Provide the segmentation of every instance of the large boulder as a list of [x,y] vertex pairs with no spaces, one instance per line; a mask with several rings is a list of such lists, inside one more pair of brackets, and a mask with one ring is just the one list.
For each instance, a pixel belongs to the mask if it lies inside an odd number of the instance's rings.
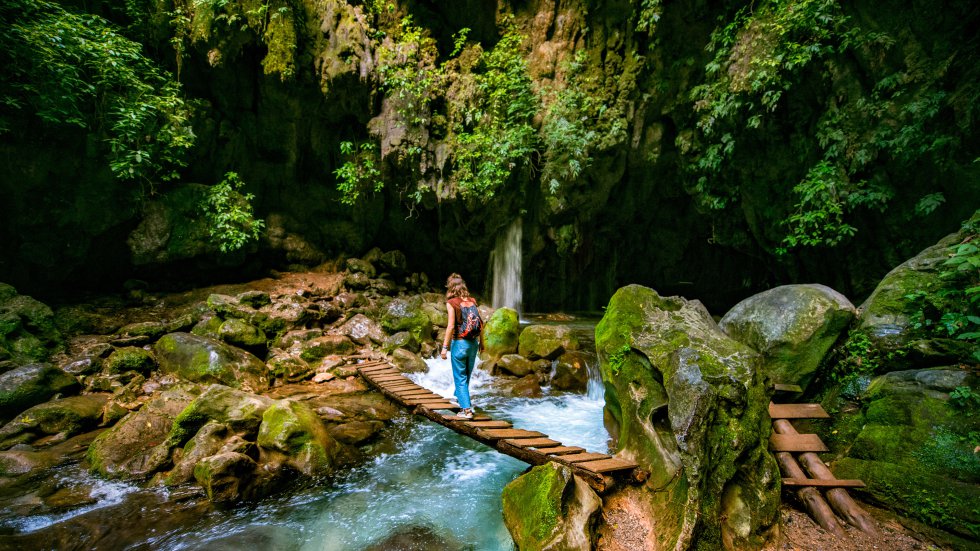
[[54,313],[48,306],[28,296],[17,294],[15,288],[5,283],[0,283],[0,366],[8,361],[15,365],[45,361],[54,353],[63,349],[63,338],[55,323]]
[[824,357],[856,314],[855,308],[847,298],[827,286],[816,284],[780,286],[749,297],[732,308],[720,321],[720,328],[734,339],[748,345],[763,355],[764,368],[774,382],[799,385],[805,388],[814,377]]
[[315,412],[307,404],[286,400],[281,400],[276,402],[264,412],[258,435],[257,442],[262,449],[264,455],[276,457],[294,469],[306,475],[319,475],[328,474],[337,464],[341,446],[328,432],[326,428]]
[[526,327],[520,334],[518,353],[531,360],[542,359],[554,360],[567,351],[578,350],[579,346],[578,340],[569,327],[560,325],[534,325]]
[[980,417],[976,413],[980,407],[980,375],[954,366],[930,369],[895,371],[875,379],[863,396],[864,407],[852,412],[842,411],[834,417],[832,426],[823,437],[838,458],[830,463],[837,478],[854,478],[863,480],[868,486],[861,490],[869,500],[885,504],[903,514],[967,538],[977,538],[980,525],[980,457],[975,450],[980,444]]
[[103,364],[106,372],[110,374],[119,374],[132,371],[146,375],[150,373],[156,366],[155,360],[152,354],[148,351],[138,347],[125,347],[114,350],[108,357]]
[[401,277],[407,273],[408,263],[407,256],[401,251],[397,250],[394,250],[383,253],[379,258],[378,265],[382,271],[386,272],[395,277]]
[[331,355],[343,355],[350,354],[356,351],[356,347],[352,341],[343,335],[327,335],[304,342],[300,344],[300,357],[307,362],[315,362]]
[[484,331],[485,354],[488,359],[496,359],[508,354],[515,354],[518,350],[519,338],[521,333],[518,313],[512,308],[503,307],[494,311],[486,323]]
[[595,354],[585,351],[571,351],[562,355],[555,361],[554,372],[551,382],[552,386],[557,389],[583,392],[587,390],[590,377],[590,367],[597,372],[598,360]]
[[218,334],[223,341],[233,345],[247,348],[266,347],[267,338],[262,330],[241,319],[232,318],[223,322],[218,329]]
[[77,392],[79,388],[78,380],[60,369],[49,364],[39,363],[26,365],[0,374],[0,419],[7,419],[30,407],[46,401],[58,394],[65,394]]
[[422,298],[417,296],[410,298],[398,298],[391,301],[385,308],[381,321],[381,325],[388,333],[395,333],[401,331],[409,331],[419,343],[431,340],[431,323],[422,306]]
[[534,371],[534,363],[520,355],[516,354],[506,354],[499,359],[496,363],[496,367],[504,371],[509,374],[519,377],[524,377]]
[[504,522],[519,549],[529,551],[546,550],[588,551],[593,549],[594,529],[600,514],[602,501],[587,484],[573,474],[567,466],[550,462],[533,468],[507,485],[502,492]]
[[411,373],[428,372],[428,367],[424,360],[415,353],[409,350],[402,348],[398,348],[393,351],[391,355],[391,360],[400,371],[404,373]]
[[170,447],[167,441],[176,417],[194,400],[197,390],[195,386],[174,386],[162,392],[137,411],[130,413],[110,429],[99,435],[88,448],[87,457],[91,470],[104,476],[116,478],[144,479],[167,466],[170,460]]
[[170,446],[182,446],[207,423],[214,422],[229,428],[233,431],[254,438],[257,433],[265,412],[275,401],[270,398],[253,394],[222,385],[215,384],[210,386],[184,408],[174,420],[167,439]]
[[654,290],[635,284],[617,290],[595,332],[602,378],[606,388],[606,411],[617,427],[619,455],[632,458],[651,473],[649,481],[634,496],[649,513],[658,529],[647,543],[650,547],[684,549],[696,546],[705,548],[756,549],[766,544],[778,522],[779,492],[779,471],[773,456],[766,450],[771,429],[767,409],[770,397],[757,353],[725,335],[700,302],[658,295]]
[[348,337],[352,341],[363,346],[374,344],[381,344],[385,339],[385,334],[379,325],[374,321],[365,315],[360,313],[353,316],[344,323],[339,329],[339,333]]
[[34,437],[58,434],[65,438],[96,427],[102,418],[102,411],[109,398],[108,394],[100,393],[65,398],[42,403],[32,407],[19,415],[0,429],[0,449],[7,449],[7,444],[26,436]]
[[269,387],[269,376],[265,363],[250,353],[215,340],[187,333],[173,333],[163,336],[154,346],[154,351],[161,370],[168,373],[173,373],[189,381],[204,383],[216,383],[248,390],[261,390]]

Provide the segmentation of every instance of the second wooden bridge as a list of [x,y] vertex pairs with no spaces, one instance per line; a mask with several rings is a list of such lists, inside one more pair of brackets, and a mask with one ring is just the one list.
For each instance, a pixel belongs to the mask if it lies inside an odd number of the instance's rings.
[[445,414],[440,412],[460,410],[459,406],[448,399],[417,384],[406,377],[396,368],[385,361],[372,361],[357,365],[361,376],[390,399],[426,418],[508,455],[535,466],[551,461],[565,465],[599,493],[604,493],[620,480],[632,483],[640,483],[646,480],[648,473],[638,467],[636,463],[613,457],[607,454],[590,452],[580,447],[567,446],[539,432],[514,428],[509,422],[493,419],[485,415],[477,415],[471,420],[460,419],[453,414]]

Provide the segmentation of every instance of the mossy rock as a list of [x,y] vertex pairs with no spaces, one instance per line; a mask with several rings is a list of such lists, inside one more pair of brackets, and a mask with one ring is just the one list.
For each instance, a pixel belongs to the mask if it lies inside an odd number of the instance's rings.
[[104,362],[104,368],[107,373],[112,374],[120,374],[129,371],[133,371],[145,375],[149,374],[156,366],[156,362],[152,353],[139,347],[125,347],[114,350]]
[[391,334],[401,331],[408,331],[420,343],[431,340],[431,322],[422,307],[421,297],[413,297],[410,299],[400,298],[392,300],[385,308],[381,321],[382,328]]
[[86,457],[91,471],[110,478],[145,479],[167,466],[170,458],[170,448],[167,441],[176,418],[194,399],[199,391],[194,385],[182,385],[169,388],[147,403],[140,409],[129,414],[110,429],[99,435],[89,447]]
[[52,354],[62,351],[64,347],[63,337],[56,324],[53,311],[46,305],[28,296],[18,295],[11,285],[1,284],[4,290],[0,298],[0,348],[8,358],[16,364],[22,364],[46,361]]
[[272,301],[268,293],[261,291],[257,291],[256,290],[243,292],[236,296],[237,301],[241,304],[249,305],[253,308],[258,309],[271,304]]
[[401,372],[408,373],[428,372],[428,366],[420,356],[413,351],[402,348],[398,348],[393,351],[391,355],[392,361]]
[[254,476],[258,466],[254,460],[245,454],[234,452],[223,452],[203,459],[194,466],[193,475],[198,484],[204,489],[209,500],[215,503],[233,503],[239,501],[243,498],[243,487],[248,485]]
[[532,551],[551,549],[590,551],[593,547],[594,530],[601,508],[601,500],[587,484],[575,477],[567,466],[550,462],[536,467],[505,486],[502,495],[504,521],[518,549]]
[[369,278],[374,278],[377,272],[374,266],[371,262],[357,258],[350,258],[346,260],[347,270],[352,273],[360,273],[365,275]]
[[346,288],[353,290],[364,290],[370,288],[372,285],[372,280],[367,274],[359,272],[354,272],[345,275],[343,281]]
[[520,355],[516,354],[505,354],[497,361],[496,366],[509,374],[518,377],[524,377],[534,371],[534,363]]
[[300,357],[307,362],[316,362],[328,356],[335,355],[346,355],[355,352],[356,348],[353,342],[343,335],[325,335],[302,343]]
[[218,294],[210,294],[207,299],[207,307],[225,319],[237,319],[250,321],[256,313],[256,309],[250,305],[241,303],[238,298],[226,295]]
[[60,369],[49,364],[29,364],[0,374],[0,418],[8,419],[30,407],[46,401],[50,399],[57,394],[69,394],[79,391],[80,385],[76,379]]
[[812,284],[780,286],[749,297],[732,308],[720,321],[720,326],[729,336],[751,347],[762,354],[766,371],[775,382],[799,385],[804,388],[813,380],[824,357],[855,316],[856,310],[847,298],[826,286]]
[[[68,437],[96,427],[102,419],[102,411],[110,395],[99,393],[65,398],[42,403],[32,407],[20,414],[0,429],[0,442],[7,443],[25,433],[29,433],[35,436],[59,434]],[[0,443],[0,448],[10,447]]]
[[381,270],[390,274],[395,277],[400,277],[404,275],[408,272],[408,260],[406,256],[402,251],[397,250],[393,250],[383,253],[380,257],[377,263]]
[[564,390],[583,392],[587,390],[590,377],[589,366],[598,367],[598,359],[595,354],[585,351],[572,351],[564,354],[555,361],[555,368],[551,383],[553,388]]
[[389,354],[393,351],[400,348],[410,350],[416,353],[420,352],[420,344],[408,331],[403,331],[394,334],[385,339],[383,346],[383,350]]
[[506,354],[514,354],[518,352],[519,338],[521,333],[518,313],[512,308],[503,307],[495,310],[486,322],[484,333],[485,354],[488,359],[497,359]]
[[768,414],[769,390],[766,377],[760,372],[760,355],[724,334],[701,303],[677,297],[663,297],[647,287],[632,285],[619,289],[611,299],[595,333],[602,377],[606,390],[606,411],[619,430],[619,448],[651,472],[650,488],[660,488],[655,492],[643,490],[658,527],[657,541],[666,548],[699,546],[721,548],[723,540],[740,549],[757,549],[765,545],[778,521],[779,493],[779,470],[767,448],[771,425]]
[[567,351],[578,350],[580,346],[578,340],[569,327],[558,325],[533,325],[525,328],[520,334],[517,353],[531,360],[544,359],[554,360]]
[[323,423],[316,414],[307,404],[283,400],[275,403],[265,411],[259,430],[257,442],[261,448],[281,454],[285,457],[288,464],[301,473],[308,475],[319,475],[328,474],[335,467],[340,449],[340,444],[329,435]]
[[262,330],[240,319],[233,318],[227,320],[222,323],[218,330],[218,334],[222,340],[233,345],[249,348],[265,347],[267,340],[266,336]]
[[191,330],[192,334],[217,340],[220,340],[220,329],[224,321],[217,315],[209,315],[200,320]]
[[215,384],[210,386],[183,409],[175,418],[167,438],[169,447],[181,446],[197,433],[206,423],[215,422],[227,427],[236,432],[254,439],[266,410],[275,402],[269,398],[235,389],[227,386]]
[[214,383],[249,390],[259,390],[268,388],[270,383],[267,369],[264,362],[248,352],[215,340],[187,333],[172,333],[160,338],[154,346],[154,352],[162,371],[168,373],[173,373],[191,382]]
[[272,377],[290,382],[300,381],[310,377],[314,374],[316,367],[307,362],[301,358],[293,356],[283,352],[279,352],[266,362]]
[[445,303],[433,303],[427,302],[422,305],[423,310],[429,318],[431,324],[435,327],[440,327],[444,328],[448,326],[448,317]]

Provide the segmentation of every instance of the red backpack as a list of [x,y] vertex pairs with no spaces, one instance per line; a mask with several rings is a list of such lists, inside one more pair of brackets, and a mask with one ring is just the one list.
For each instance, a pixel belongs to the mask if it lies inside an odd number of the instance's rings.
[[456,334],[457,338],[468,339],[475,339],[479,337],[481,333],[483,324],[477,305],[462,306],[460,299],[453,304],[458,310],[456,317]]

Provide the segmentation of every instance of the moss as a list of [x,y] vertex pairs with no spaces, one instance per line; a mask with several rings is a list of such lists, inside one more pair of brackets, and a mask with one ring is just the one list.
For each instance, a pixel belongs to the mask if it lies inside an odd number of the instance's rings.
[[310,430],[311,424],[314,420],[309,418],[308,411],[291,402],[279,402],[268,408],[263,415],[257,442],[262,447],[282,452],[291,455],[299,453],[305,445],[313,440],[313,436]]
[[265,74],[273,74],[278,73],[284,81],[295,74],[295,54],[297,46],[297,38],[293,11],[290,7],[278,2],[270,5],[271,11],[263,38],[268,50],[267,54],[262,62]]
[[115,350],[105,361],[104,366],[106,371],[111,374],[117,374],[129,371],[135,371],[144,375],[148,374],[155,368],[156,364],[154,357],[150,352],[138,347],[126,347]]
[[568,468],[554,463],[548,463],[533,468],[507,485],[503,490],[504,516],[519,548],[528,550],[543,549],[556,534],[562,514],[562,498],[567,486],[573,483],[571,472]]
[[486,350],[490,357],[498,358],[507,354],[512,354],[517,351],[520,332],[519,316],[515,310],[504,307],[496,310],[487,321],[484,333],[484,341]]
[[187,442],[210,420],[209,416],[201,412],[199,406],[200,402],[196,400],[179,413],[174,420],[169,434],[167,438],[167,443],[169,447],[178,447]]

